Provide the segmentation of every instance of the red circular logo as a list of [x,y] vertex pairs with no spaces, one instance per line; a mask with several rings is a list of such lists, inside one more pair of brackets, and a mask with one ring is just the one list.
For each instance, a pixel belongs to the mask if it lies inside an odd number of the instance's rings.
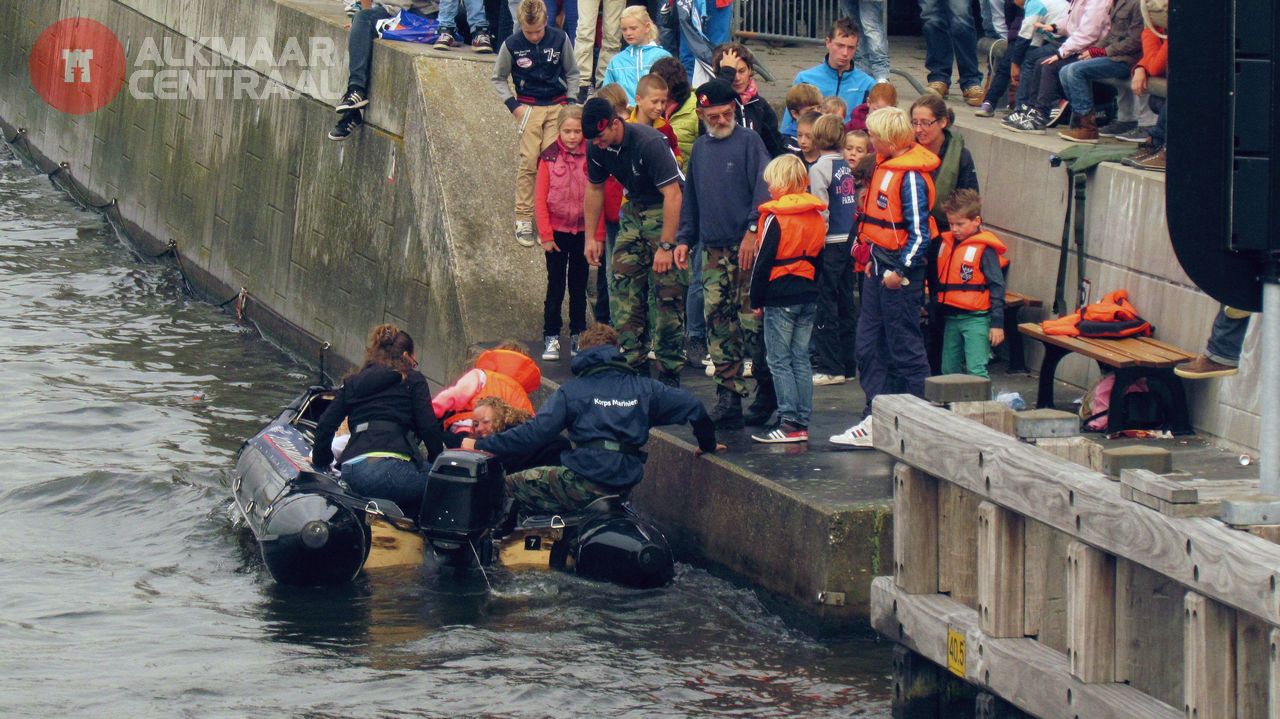
[[33,87],[48,104],[64,113],[82,115],[94,112],[106,106],[115,98],[124,82],[126,67],[124,50],[114,33],[104,25],[88,18],[77,17],[62,20],[48,27],[38,38],[30,54],[29,71]]

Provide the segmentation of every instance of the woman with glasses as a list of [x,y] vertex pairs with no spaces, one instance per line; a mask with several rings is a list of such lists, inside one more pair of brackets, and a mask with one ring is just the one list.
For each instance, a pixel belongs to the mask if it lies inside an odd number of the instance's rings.
[[[332,462],[331,442],[334,433],[343,420],[347,419],[352,435],[343,453],[342,476],[354,491],[366,497],[393,501],[410,517],[417,517],[431,460],[448,444],[456,447],[461,439],[446,436],[435,417],[426,378],[418,371],[414,343],[410,335],[392,324],[381,324],[371,330],[362,367],[348,375],[319,421],[312,453],[312,464],[322,471]],[[419,457],[418,442],[425,444],[427,452],[426,462]]]

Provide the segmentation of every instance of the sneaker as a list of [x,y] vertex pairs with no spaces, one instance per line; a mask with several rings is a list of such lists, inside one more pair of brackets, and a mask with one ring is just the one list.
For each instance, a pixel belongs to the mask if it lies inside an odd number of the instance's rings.
[[1047,120],[1045,122],[1045,127],[1055,127],[1065,119],[1069,119],[1071,114],[1069,101],[1064,99],[1059,101],[1050,109]]
[[657,359],[656,350],[650,349],[647,354],[647,359],[656,361]]
[[524,247],[534,247],[537,243],[534,236],[533,223],[529,220],[516,220],[515,238],[517,243]]
[[328,139],[335,141],[345,141],[352,135],[354,130],[362,126],[363,122],[362,114],[359,110],[355,110],[342,115],[333,129],[328,132]]
[[1098,133],[1099,137],[1113,138],[1117,138],[1121,135],[1137,129],[1137,121],[1123,121],[1115,120],[1099,128]]
[[554,336],[544,336],[544,349],[541,355],[541,359],[548,361],[558,361],[560,358],[560,341],[558,337]]
[[1139,157],[1126,158],[1121,162],[1127,166],[1138,169],[1160,172],[1166,172],[1166,148],[1162,147],[1152,153]]
[[703,366],[714,366],[714,363],[709,353],[708,353],[702,358],[701,362]]
[[1043,116],[1038,109],[1033,108],[1029,111],[1016,122],[1012,123],[1005,122],[1006,128],[1014,132],[1028,134],[1045,135],[1045,121]]
[[472,39],[471,46],[474,52],[484,54],[493,54],[493,45],[492,38],[488,31],[483,29],[475,32]]
[[1030,109],[1025,106],[1020,105],[1007,114],[1001,122],[1003,125],[1010,128],[1020,122],[1029,110]]
[[1173,370],[1177,376],[1187,379],[1205,379],[1219,377],[1231,376],[1238,373],[1238,367],[1218,363],[1204,355],[1200,355],[1196,359],[1178,366]]
[[579,334],[574,334],[570,336],[571,344],[571,357],[576,357],[579,353]]
[[851,427],[841,434],[830,436],[829,441],[834,444],[859,448],[872,448],[872,419],[869,415],[859,423]]
[[744,359],[742,366],[742,376],[745,378],[753,378],[753,361],[750,359]]
[[448,50],[457,46],[458,43],[452,31],[446,30],[439,33],[437,40],[432,47],[437,50]]
[[350,90],[335,108],[336,112],[341,113],[349,112],[353,110],[357,110],[365,107],[369,104],[369,100],[362,90]]
[[353,17],[362,10],[361,3],[357,0],[353,0],[350,2],[346,3],[345,12],[348,17]]
[[985,95],[983,88],[979,85],[973,85],[963,90],[962,94],[967,104],[973,107],[977,107],[983,104],[983,99]]
[[1129,142],[1137,144],[1149,142],[1151,139],[1151,127],[1144,127],[1138,126],[1132,130],[1115,136],[1115,139],[1126,142]]
[[752,434],[752,440],[762,443],[785,443],[808,442],[808,429],[783,421],[759,434]]
[[979,108],[975,112],[975,116],[979,117],[988,118],[993,117],[995,113],[994,105],[988,102],[983,102]]
[[577,104],[582,105],[589,99],[590,87],[585,85],[578,88],[577,100]]
[[949,83],[937,81],[927,83],[925,91],[938,95],[943,98],[947,97],[949,90]]
[[823,373],[815,373],[812,377],[812,382],[814,386],[819,386],[838,385],[843,384],[847,381],[845,375],[831,375]]

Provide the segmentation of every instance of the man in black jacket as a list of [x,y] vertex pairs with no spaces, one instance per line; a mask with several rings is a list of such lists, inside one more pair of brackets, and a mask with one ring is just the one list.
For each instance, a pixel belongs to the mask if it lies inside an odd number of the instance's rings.
[[714,426],[700,401],[689,393],[640,376],[624,362],[618,347],[617,333],[609,326],[596,324],[580,335],[579,354],[570,365],[575,376],[559,388],[542,406],[532,421],[488,437],[463,440],[463,449],[477,449],[501,456],[529,454],[566,430],[575,447],[560,454],[562,466],[538,467],[507,475],[507,487],[519,506],[530,512],[569,512],[579,510],[602,496],[625,495],[642,479],[645,454],[642,450],[652,426],[691,423],[699,446],[695,454],[725,450],[725,446],[716,443]]

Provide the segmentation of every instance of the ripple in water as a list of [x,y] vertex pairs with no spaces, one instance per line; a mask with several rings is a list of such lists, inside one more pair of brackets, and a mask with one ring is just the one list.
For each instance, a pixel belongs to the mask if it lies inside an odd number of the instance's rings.
[[185,298],[172,268],[139,264],[96,215],[78,208],[0,148],[0,427],[6,465],[0,488],[0,707],[6,715],[32,715],[55,707],[72,715],[137,716],[611,716],[634,717],[729,716],[883,716],[888,714],[888,647],[874,642],[819,643],[787,627],[748,591],[683,565],[667,589],[639,592],[555,574],[492,573],[493,592],[480,577],[438,576],[429,569],[373,572],[347,587],[319,591],[282,588],[265,576],[251,538],[232,525],[226,482],[238,445],[313,377],[311,373],[210,306]]

